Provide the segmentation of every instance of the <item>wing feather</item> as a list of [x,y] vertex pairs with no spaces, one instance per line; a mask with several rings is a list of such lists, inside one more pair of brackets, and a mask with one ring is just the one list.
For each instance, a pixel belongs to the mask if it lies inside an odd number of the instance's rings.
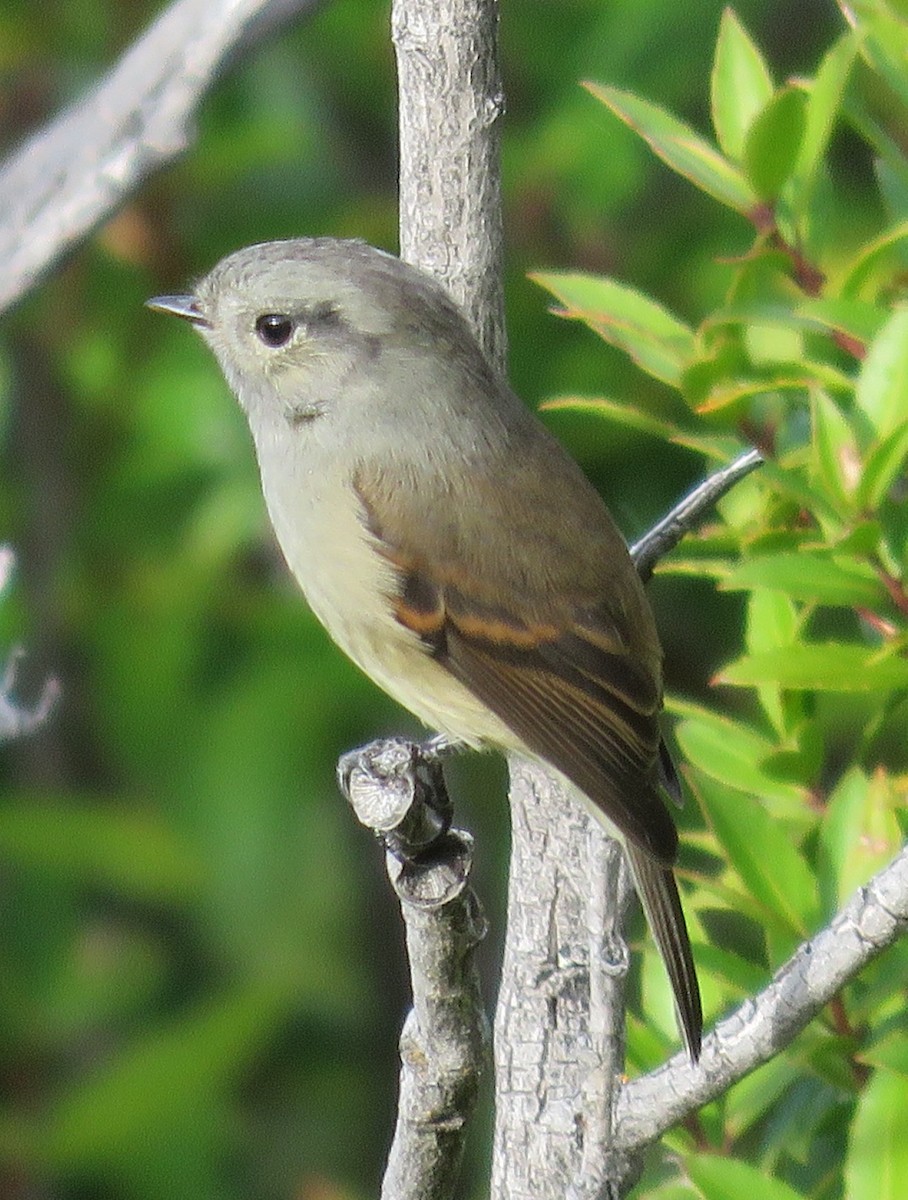
[[584,691],[557,671],[558,657],[550,644],[544,660],[536,650],[511,651],[506,658],[493,652],[477,638],[464,637],[450,620],[435,656],[501,718],[531,750],[571,780],[625,836],[665,865],[674,861],[677,848],[676,828],[655,786],[654,767],[658,760],[659,735],[654,712],[649,715],[646,739],[620,719],[621,704],[611,708],[602,699],[603,680],[597,678],[595,695]]

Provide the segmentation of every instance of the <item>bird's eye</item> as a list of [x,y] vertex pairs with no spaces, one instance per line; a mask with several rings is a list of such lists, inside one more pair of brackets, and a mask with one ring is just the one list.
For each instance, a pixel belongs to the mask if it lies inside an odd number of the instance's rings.
[[293,331],[293,320],[285,314],[269,313],[258,317],[255,323],[255,331],[263,343],[270,348],[278,348],[285,345],[289,341]]

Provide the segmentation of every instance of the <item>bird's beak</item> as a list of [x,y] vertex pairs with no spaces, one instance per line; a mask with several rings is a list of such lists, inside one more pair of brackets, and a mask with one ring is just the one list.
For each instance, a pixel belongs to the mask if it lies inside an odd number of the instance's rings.
[[210,327],[211,323],[205,316],[199,306],[197,299],[191,295],[157,296],[146,301],[146,307],[156,311],[174,315],[202,327]]

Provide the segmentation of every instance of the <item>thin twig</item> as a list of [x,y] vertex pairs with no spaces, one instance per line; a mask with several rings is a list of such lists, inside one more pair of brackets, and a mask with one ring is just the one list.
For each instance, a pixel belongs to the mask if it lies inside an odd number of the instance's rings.
[[687,533],[692,532],[706,511],[734,486],[764,462],[763,456],[756,449],[750,449],[727,466],[710,475],[684,498],[635,544],[630,547],[630,554],[644,583],[649,582],[656,563],[677,545]]
[[666,1130],[725,1091],[752,1070],[783,1050],[850,979],[908,930],[908,847],[890,864],[856,892],[828,927],[800,946],[763,992],[747,1001],[705,1038],[700,1063],[695,1069],[683,1054],[646,1076],[628,1083],[619,1096],[616,1118],[616,1145],[627,1152],[655,1141]]

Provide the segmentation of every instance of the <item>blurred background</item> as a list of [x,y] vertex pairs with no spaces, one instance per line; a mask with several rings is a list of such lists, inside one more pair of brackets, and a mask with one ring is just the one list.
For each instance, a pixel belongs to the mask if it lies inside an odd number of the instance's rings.
[[[249,242],[305,234],[355,235],[396,250],[395,80],[386,0],[331,0],[316,15],[257,49],[217,84],[201,110],[196,141],[7,317],[0,332],[0,539],[17,550],[18,574],[0,606],[0,650],[26,645],[20,696],[33,701],[48,674],[59,678],[63,695],[46,727],[0,756],[0,1192],[4,1200],[204,1200],[326,1200],[375,1195],[395,1113],[397,1032],[408,1000],[401,931],[378,851],[335,789],[334,762],[345,748],[415,726],[334,650],[300,599],[270,538],[246,427],[203,344],[188,329],[142,308],[147,296],[179,291],[226,253]],[[638,140],[578,85],[586,78],[635,90],[708,132],[709,74],[721,0],[541,0],[502,4],[502,53],[508,108],[503,134],[512,382],[531,407],[558,393],[604,394],[657,409],[669,394],[582,327],[550,316],[545,294],[526,278],[534,268],[579,268],[617,275],[692,322],[720,298],[728,277],[718,258],[746,250],[753,230],[661,166]],[[87,89],[161,9],[135,0],[66,0],[43,6],[8,0],[0,11],[0,147],[4,152]],[[596,481],[629,540],[641,534],[701,472],[698,457],[575,413],[544,416]],[[697,581],[657,580],[653,590],[672,692],[699,698],[740,637],[739,601]],[[478,836],[477,885],[494,923],[482,960],[493,997],[507,853],[504,765],[471,757],[452,769],[458,821]],[[814,68],[842,21],[832,0],[740,0],[735,8],[781,78]],[[477,1125],[463,1195],[482,1195],[488,1155],[488,1116]],[[854,212],[860,221],[865,163],[854,162]],[[834,145],[848,179],[850,144]]]

